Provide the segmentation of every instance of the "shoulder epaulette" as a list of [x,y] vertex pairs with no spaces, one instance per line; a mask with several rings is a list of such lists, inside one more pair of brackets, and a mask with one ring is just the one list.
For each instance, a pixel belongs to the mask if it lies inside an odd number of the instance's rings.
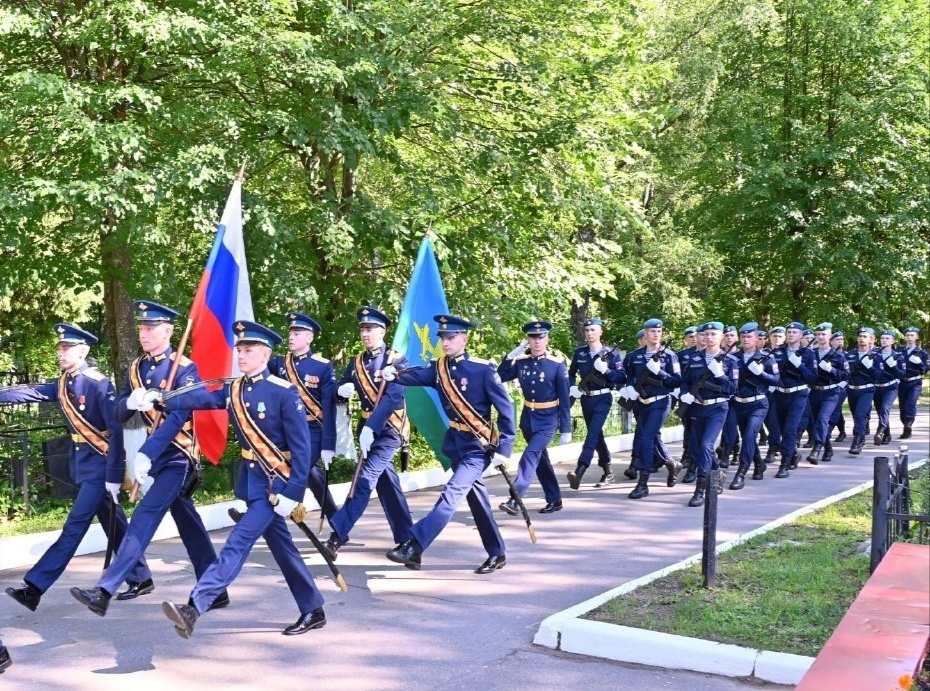
[[565,356],[559,352],[553,353],[548,353],[546,357],[549,360],[560,363],[565,363],[566,361]]
[[[180,362],[180,366],[189,366],[193,362],[187,356],[181,355]],[[173,362],[176,358],[177,350],[170,355],[170,358]]]
[[524,353],[511,360],[514,362],[516,362],[520,360],[529,358],[532,356],[528,353]]
[[89,367],[82,371],[83,375],[94,381],[101,381],[105,379],[105,375],[95,368]]
[[268,382],[276,384],[285,388],[291,387],[294,385],[289,381],[272,374],[267,377]]
[[486,359],[472,356],[470,356],[469,361],[477,364],[486,365],[492,364],[491,361]]
[[311,359],[327,364],[331,362],[330,360],[317,353],[314,353],[311,357]]

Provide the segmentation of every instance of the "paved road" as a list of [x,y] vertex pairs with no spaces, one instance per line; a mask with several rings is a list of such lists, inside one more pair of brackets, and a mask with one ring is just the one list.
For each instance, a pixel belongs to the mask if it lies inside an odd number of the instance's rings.
[[[104,620],[74,602],[67,590],[72,586],[92,586],[100,572],[102,554],[77,557],[34,614],[5,597],[0,602],[0,634],[13,653],[14,665],[0,679],[10,689],[50,689],[202,688],[225,687],[395,689],[533,689],[549,687],[604,689],[632,688],[725,691],[760,687],[753,681],[639,667],[541,649],[530,643],[544,617],[700,551],[702,510],[687,508],[690,485],[668,489],[659,481],[646,501],[627,500],[631,481],[608,488],[565,489],[565,510],[546,517],[535,512],[544,502],[536,486],[527,498],[540,541],[531,545],[522,519],[501,520],[510,560],[505,569],[484,578],[471,572],[485,557],[466,508],[424,555],[424,570],[415,573],[387,561],[383,553],[393,545],[377,502],[359,524],[337,561],[350,585],[348,594],[339,593],[320,557],[307,552],[308,561],[327,598],[327,627],[292,639],[279,635],[298,615],[281,576],[265,546],[260,543],[231,589],[232,607],[201,617],[192,640],[181,640],[161,612],[161,600],[186,601],[194,577],[179,539],[155,542],[147,553],[156,578],[157,592],[129,603],[114,602]],[[720,543],[813,502],[872,479],[872,447],[858,459],[839,452],[832,463],[814,467],[804,464],[787,480],[748,481],[745,491],[724,493],[720,501],[719,539]],[[910,445],[912,459],[927,456],[928,414],[923,410]],[[411,511],[420,517],[433,505],[439,490],[429,489],[410,494]],[[26,569],[0,571],[1,585],[16,584]],[[490,481],[495,504],[506,496],[503,481]],[[560,463],[557,469],[561,478],[574,464]],[[218,548],[227,531],[211,534]],[[885,456],[897,446],[882,448]]]

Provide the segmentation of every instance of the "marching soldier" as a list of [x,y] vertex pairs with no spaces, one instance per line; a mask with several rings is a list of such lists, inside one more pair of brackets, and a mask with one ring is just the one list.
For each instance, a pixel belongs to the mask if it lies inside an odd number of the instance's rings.
[[393,465],[393,457],[409,438],[409,426],[402,388],[398,383],[383,381],[382,370],[392,364],[398,371],[407,367],[406,357],[384,346],[386,329],[392,322],[388,316],[374,307],[364,306],[357,311],[361,341],[366,350],[352,358],[339,382],[338,395],[347,399],[358,393],[362,410],[358,433],[362,465],[354,493],[329,520],[333,531],[324,546],[335,560],[339,548],[347,542],[350,532],[367,507],[373,490],[376,490],[396,544],[402,544],[411,538],[412,522],[408,505]]
[[[720,446],[717,450],[720,468],[729,468],[731,455],[735,464],[738,460],[740,451],[740,442],[735,407],[730,406],[721,436]],[[736,343],[739,339],[739,335],[735,326],[725,326],[721,344],[721,348],[728,352],[732,352]]]
[[[124,423],[138,411],[150,433],[134,459],[134,480],[141,486],[151,477],[154,481],[134,510],[126,535],[111,564],[91,590],[71,588],[70,594],[96,614],[104,617],[114,593],[117,600],[130,600],[153,591],[154,587],[151,577],[138,580],[130,576],[169,509],[198,578],[216,558],[215,548],[189,495],[198,470],[199,451],[189,412],[175,412],[165,416],[160,427],[154,428],[158,416],[143,399],[146,389],[169,390],[168,376],[174,362],[180,359],[172,389],[199,381],[196,365],[181,353],[172,350],[171,341],[175,321],[181,315],[172,309],[150,301],[135,301],[133,305],[141,346],[145,353],[130,364],[122,391],[116,403],[116,418]],[[108,480],[112,481],[111,492],[117,492],[116,478],[122,479],[124,470],[122,463],[107,468]],[[228,594],[219,593],[213,607],[226,607],[229,603]],[[125,580],[131,585],[126,591],[116,594],[116,588]]]
[[[539,512],[545,514],[560,511],[563,507],[560,488],[546,448],[557,432],[561,432],[559,443],[564,444],[571,442],[571,426],[568,377],[563,357],[549,352],[548,347],[551,323],[540,320],[527,323],[521,328],[529,340],[529,353],[524,352],[523,342],[513,350],[499,366],[497,372],[503,382],[518,379],[524,399],[520,420],[520,429],[528,445],[521,455],[514,487],[518,496],[523,497],[534,475],[538,478],[547,503]],[[513,517],[518,511],[516,500],[512,498],[498,507]]]
[[817,367],[816,356],[802,344],[803,323],[792,322],[786,327],[785,342],[773,351],[780,375],[780,384],[774,395],[781,438],[780,443],[781,458],[780,465],[775,477],[780,479],[789,477],[789,470],[797,467],[800,454],[798,447],[798,431],[801,427],[800,422],[808,403],[810,388],[817,380]]
[[698,327],[705,336],[706,347],[703,353],[692,355],[687,366],[688,375],[681,383],[681,400],[693,407],[693,453],[697,466],[697,481],[694,493],[687,506],[695,507],[703,505],[705,500],[705,492],[714,486],[708,484],[710,473],[718,469],[714,448],[717,438],[721,432],[728,413],[730,397],[736,392],[739,381],[739,371],[735,359],[720,347],[723,329],[723,323],[714,320]]
[[[772,465],[780,454],[781,430],[779,426],[777,408],[775,401],[775,392],[778,386],[770,386],[768,391],[769,409],[764,423],[767,430],[767,451],[763,464]],[[768,350],[774,355],[775,350],[784,343],[786,328],[777,325],[770,330],[768,336],[770,345]]]
[[930,355],[918,345],[919,331],[916,327],[906,327],[904,331],[905,344],[899,351],[904,360],[905,374],[899,385],[898,401],[903,429],[900,439],[904,440],[910,438],[912,434],[912,427],[916,419],[917,409],[917,402],[920,396],[922,388],[922,379],[930,369]]
[[830,420],[841,397],[843,383],[847,381],[849,374],[845,353],[831,346],[832,324],[827,321],[818,325],[815,330],[816,346],[812,351],[815,356],[817,364],[817,377],[812,388],[809,399],[813,432],[813,446],[806,460],[816,466],[822,459],[825,463],[832,460],[833,452],[831,438]]
[[890,408],[897,397],[899,381],[906,376],[905,360],[895,348],[895,342],[896,338],[894,330],[883,330],[880,336],[880,350],[879,357],[883,364],[879,369],[880,374],[876,380],[876,388],[873,402],[878,418],[878,427],[873,441],[877,445],[889,444],[891,440],[890,423]]
[[[841,393],[833,414],[830,420],[831,436],[833,427],[840,431],[834,441],[840,443],[846,439],[845,424],[846,421],[843,409],[843,405],[847,397],[846,387],[848,382],[843,382],[840,387]],[[838,351],[846,352],[845,346],[844,333],[841,331],[835,331],[831,337],[830,342],[830,346]]]
[[163,403],[169,411],[227,408],[245,461],[241,463],[235,489],[236,496],[247,503],[248,509],[234,526],[217,558],[197,580],[186,605],[163,601],[163,611],[181,638],[191,638],[198,617],[211,609],[238,575],[256,541],[263,536],[301,613],[296,622],[282,631],[284,635],[298,635],[325,626],[324,599],[294,543],[285,519],[298,507],[305,494],[312,455],[310,434],[302,401],[295,385],[270,373],[268,366],[274,347],[282,341],[281,336],[262,324],[240,320],[235,326],[237,362],[243,375],[213,393],[201,388],[186,392]]
[[294,311],[287,314],[289,355],[285,356],[273,356],[269,362],[270,371],[294,384],[305,408],[311,441],[312,458],[309,474],[309,488],[328,519],[336,512],[335,501],[328,489],[324,473],[328,472],[335,454],[336,429],[335,392],[336,386],[333,363],[311,350],[311,344],[322,329],[317,321],[302,313]]
[[853,418],[853,437],[849,454],[859,456],[864,445],[868,420],[870,415],[875,391],[875,381],[881,374],[880,370],[883,365],[880,358],[878,349],[874,348],[874,330],[870,327],[860,327],[857,332],[857,349],[850,350],[847,355],[850,374],[847,387],[850,411]]
[[[587,344],[575,350],[568,373],[571,386],[569,395],[574,399],[580,399],[582,414],[588,431],[575,470],[568,473],[567,478],[571,489],[578,489],[583,475],[589,467],[596,449],[603,475],[612,475],[610,454],[603,433],[603,426],[613,405],[612,390],[623,383],[624,375],[621,362],[614,351],[605,347],[602,342],[602,320],[595,317],[585,321],[584,333]],[[576,376],[580,378],[576,386]]]
[[[687,468],[686,473],[690,473],[693,465],[690,453],[691,419],[690,406],[678,400],[677,414],[682,423],[683,431],[681,465]],[[697,326],[689,326],[684,331],[684,347],[675,354],[682,368],[682,377],[686,376],[684,369],[686,360],[697,350]]]
[[[95,336],[73,325],[61,323],[53,327],[58,338],[57,357],[62,373],[55,382],[14,388],[0,393],[0,403],[57,402],[71,435],[70,474],[79,487],[78,493],[59,536],[24,577],[24,587],[6,589],[6,593],[28,609],[35,611],[44,593],[60,577],[96,516],[115,549],[122,543],[127,527],[127,520],[116,498],[123,475],[119,475],[112,484],[108,480],[106,458],[114,458],[114,464],[124,464],[121,431],[113,416],[115,389],[109,379],[86,362],[90,346],[99,342]],[[140,554],[127,571],[126,578],[129,583],[151,580],[151,572]]]
[[[487,490],[482,477],[489,464],[502,465],[509,461],[515,437],[512,402],[495,370],[493,363],[470,355],[467,351],[468,331],[475,328],[474,324],[454,315],[435,315],[444,355],[426,366],[413,368],[400,372],[392,365],[385,367],[383,377],[405,386],[422,386],[437,389],[450,423],[443,442],[443,451],[451,460],[452,477],[448,480],[432,510],[411,527],[412,538],[387,553],[387,558],[415,570],[420,570],[422,552],[428,548],[452,518],[462,499],[466,498],[488,558],[475,571],[479,574],[489,574],[506,565],[505,545],[493,515]],[[497,410],[497,425],[491,419],[491,407]]]

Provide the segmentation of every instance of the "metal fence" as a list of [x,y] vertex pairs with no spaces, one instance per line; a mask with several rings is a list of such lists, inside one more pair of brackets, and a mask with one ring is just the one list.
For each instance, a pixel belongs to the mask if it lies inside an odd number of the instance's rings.
[[[879,456],[874,459],[874,477],[871,552],[870,572],[874,572],[880,562],[895,541],[908,541],[926,544],[930,539],[930,496],[923,502],[928,512],[919,514],[912,513],[912,493],[908,465],[908,446],[902,445],[893,457]],[[930,485],[926,490],[930,493]]]

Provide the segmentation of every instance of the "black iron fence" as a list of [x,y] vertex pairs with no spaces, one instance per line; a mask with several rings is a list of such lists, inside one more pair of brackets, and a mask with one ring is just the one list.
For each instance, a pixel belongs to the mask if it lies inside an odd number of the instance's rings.
[[[930,539],[930,495],[922,503],[927,513],[912,513],[913,499],[908,466],[908,446],[902,445],[893,457],[879,456],[874,459],[874,481],[870,572],[874,572],[880,562],[895,541],[907,541],[927,544]],[[930,494],[930,482],[925,490]]]

